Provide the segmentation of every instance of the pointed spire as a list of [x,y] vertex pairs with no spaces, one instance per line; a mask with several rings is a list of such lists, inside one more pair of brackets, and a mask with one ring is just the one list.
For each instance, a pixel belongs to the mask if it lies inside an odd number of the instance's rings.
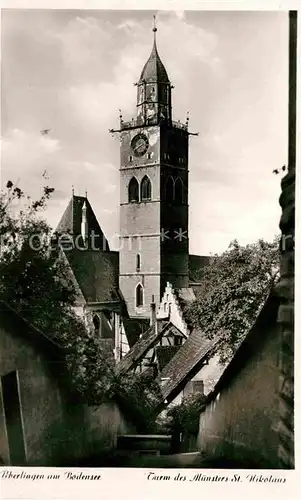
[[165,68],[159,56],[156,43],[156,34],[157,30],[156,21],[156,17],[154,14],[153,19],[154,19],[152,31],[153,31],[154,35],[153,47],[150,55],[142,71],[138,84],[149,81],[152,83],[157,82],[170,84],[168,76]]

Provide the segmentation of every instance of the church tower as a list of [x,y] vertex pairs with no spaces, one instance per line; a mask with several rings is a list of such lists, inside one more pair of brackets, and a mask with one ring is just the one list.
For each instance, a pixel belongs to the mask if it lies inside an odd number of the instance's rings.
[[127,123],[120,117],[120,187],[120,256],[119,285],[131,317],[150,317],[150,305],[154,300],[158,305],[168,281],[176,288],[188,287],[188,122],[184,124],[172,121],[172,86],[164,66],[159,56],[156,43],[156,26],[153,27],[154,38],[152,51],[142,71],[137,87],[137,116]]

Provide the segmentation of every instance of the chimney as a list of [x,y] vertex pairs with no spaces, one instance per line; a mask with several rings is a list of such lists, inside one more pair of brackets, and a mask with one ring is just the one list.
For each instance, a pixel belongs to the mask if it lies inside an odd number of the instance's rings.
[[150,305],[151,312],[150,319],[150,326],[152,326],[154,325],[156,330],[157,330],[157,326],[156,309],[156,305],[154,297],[154,295],[152,295],[152,301]]

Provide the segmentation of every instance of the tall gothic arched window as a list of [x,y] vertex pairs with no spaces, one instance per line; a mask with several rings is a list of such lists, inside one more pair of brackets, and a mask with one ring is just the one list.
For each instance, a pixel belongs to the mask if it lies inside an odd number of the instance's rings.
[[143,306],[144,300],[143,294],[144,296],[143,290],[143,286],[139,283],[136,288],[136,307],[138,307]]
[[174,200],[174,181],[172,177],[170,176],[169,176],[166,181],[165,186],[165,200],[171,202]]
[[139,201],[139,184],[136,178],[134,177],[133,176],[129,183],[128,191],[128,195],[129,201],[130,203]]
[[183,202],[183,183],[181,178],[179,177],[178,177],[175,182],[175,202],[178,204],[182,204]]
[[141,199],[142,201],[146,201],[151,200],[151,182],[148,176],[146,175],[145,175],[142,180],[141,183]]

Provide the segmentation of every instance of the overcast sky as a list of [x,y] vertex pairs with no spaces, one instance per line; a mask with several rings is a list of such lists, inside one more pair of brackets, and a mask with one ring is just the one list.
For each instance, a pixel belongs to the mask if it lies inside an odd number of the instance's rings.
[[[23,11],[2,11],[2,182],[19,179],[20,187],[33,196],[37,196],[43,183],[42,173],[46,170],[49,177],[48,184],[57,189],[45,215],[52,226],[56,225],[70,198],[73,184],[76,194],[84,195],[85,189],[101,226],[109,239],[119,231],[119,141],[108,133],[109,128],[118,127],[119,107],[125,119],[135,115],[136,89],[134,85],[150,53],[152,45],[152,11]],[[234,237],[244,244],[260,237],[271,239],[278,233],[280,177],[272,174],[273,169],[281,167],[287,160],[288,17],[285,12],[201,12],[159,12],[157,18],[158,31],[157,36],[159,54],[175,87],[173,94],[173,118],[184,121],[189,109],[191,131],[200,133],[199,137],[190,137],[189,186],[190,220],[190,252],[204,254],[223,251]],[[49,135],[42,136],[39,130],[51,128]]]

